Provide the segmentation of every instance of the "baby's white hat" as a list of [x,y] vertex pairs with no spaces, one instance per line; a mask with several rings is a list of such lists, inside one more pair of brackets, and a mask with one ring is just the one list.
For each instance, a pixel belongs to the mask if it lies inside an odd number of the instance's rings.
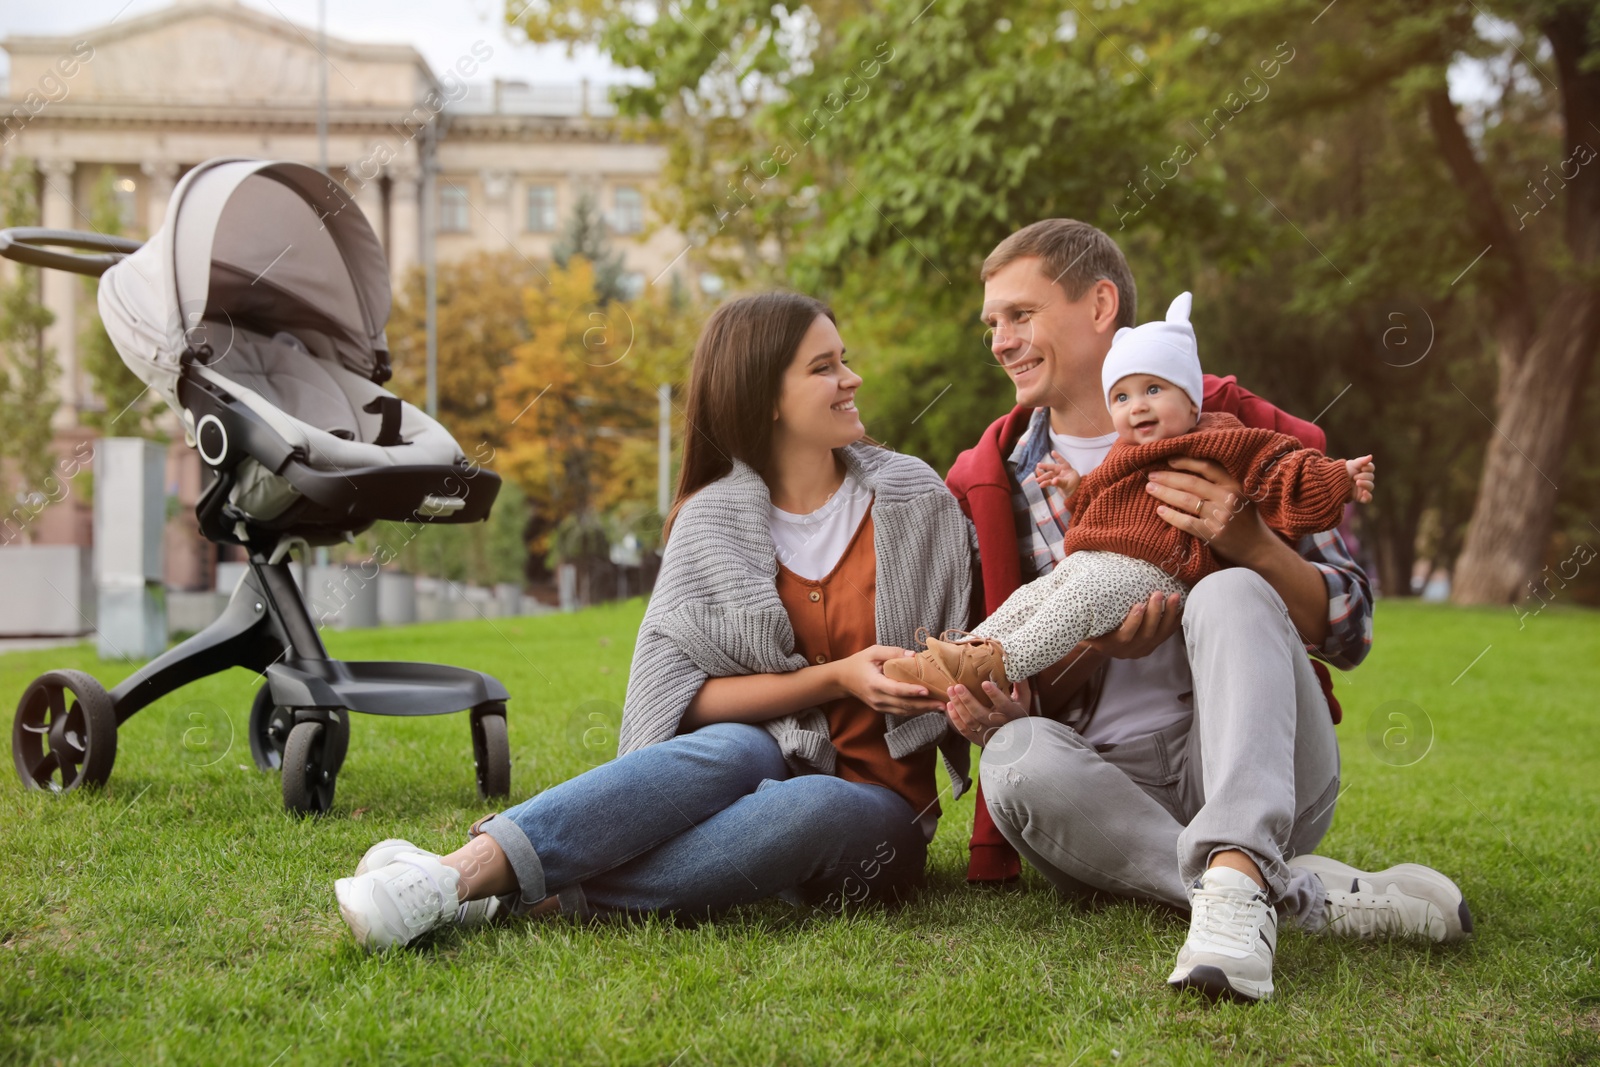
[[1169,306],[1164,321],[1149,322],[1134,328],[1125,327],[1118,329],[1102,366],[1102,393],[1109,407],[1109,396],[1114,385],[1127,375],[1143,373],[1163,378],[1187,393],[1198,409],[1202,407],[1203,381],[1195,332],[1189,320],[1193,294],[1187,291],[1180,294]]

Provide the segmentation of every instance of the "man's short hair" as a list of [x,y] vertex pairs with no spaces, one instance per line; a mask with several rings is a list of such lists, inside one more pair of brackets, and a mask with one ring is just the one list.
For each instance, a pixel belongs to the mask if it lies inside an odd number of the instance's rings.
[[1116,286],[1120,298],[1116,325],[1130,327],[1136,324],[1136,289],[1132,273],[1120,248],[1112,238],[1091,224],[1071,219],[1046,219],[1029,225],[1005,238],[983,262],[980,278],[985,282],[998,271],[1018,259],[1036,257],[1041,260],[1045,274],[1061,286],[1070,300],[1078,300],[1098,280],[1108,280]]

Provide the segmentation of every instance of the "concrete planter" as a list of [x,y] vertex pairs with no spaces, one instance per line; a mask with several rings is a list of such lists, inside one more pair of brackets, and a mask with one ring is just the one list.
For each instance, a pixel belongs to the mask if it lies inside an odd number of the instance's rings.
[[379,575],[377,585],[377,602],[378,624],[382,626],[406,625],[418,622],[418,602],[416,577],[408,574],[384,572]]
[[0,545],[0,590],[4,590],[4,610],[0,610],[0,637],[75,637],[91,632],[96,612],[95,595],[90,573],[91,561],[90,551],[73,545]]

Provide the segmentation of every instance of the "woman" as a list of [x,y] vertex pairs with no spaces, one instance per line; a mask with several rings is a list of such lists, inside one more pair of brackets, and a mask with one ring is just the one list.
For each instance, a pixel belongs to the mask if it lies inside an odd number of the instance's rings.
[[938,476],[922,462],[868,441],[853,400],[862,379],[850,370],[831,311],[810,297],[780,292],[731,300],[712,314],[693,354],[683,466],[659,578],[640,631],[626,694],[618,758],[473,825],[467,845],[442,857],[392,839],[370,849],[353,877],[335,883],[340,910],[359,942],[372,949],[405,943],[443,925],[474,925],[502,913],[670,913],[703,917],[768,896],[815,903],[892,899],[919,883],[938,813],[933,751],[943,747],[957,796],[967,784],[968,743],[949,730],[943,703],[924,688],[887,679],[881,664],[906,652],[920,623],[965,624],[970,587],[972,530]]

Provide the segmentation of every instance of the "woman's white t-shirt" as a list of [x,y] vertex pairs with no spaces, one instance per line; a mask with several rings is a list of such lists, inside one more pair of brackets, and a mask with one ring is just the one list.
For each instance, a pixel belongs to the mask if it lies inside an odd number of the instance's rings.
[[[1186,718],[1193,712],[1192,680],[1185,643],[1179,630],[1145,657],[1137,660],[1109,659],[1100,700],[1084,732],[1084,741],[1096,746],[1119,744],[1153,734]],[[1051,433],[1051,443],[1080,475],[1086,475],[1101,464],[1116,441],[1116,433],[1091,439]]]
[[820,580],[833,571],[843,556],[872,503],[872,493],[851,473],[847,473],[839,489],[818,509],[808,514],[795,514],[770,506],[769,521],[778,561],[799,577],[810,580]]

